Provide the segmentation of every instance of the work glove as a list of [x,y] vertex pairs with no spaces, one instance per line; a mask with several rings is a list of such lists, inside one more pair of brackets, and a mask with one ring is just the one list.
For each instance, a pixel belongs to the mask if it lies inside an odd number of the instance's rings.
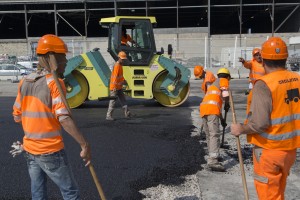
[[17,141],[18,142],[13,142],[12,146],[10,146],[14,149],[9,152],[11,155],[12,153],[13,158],[14,157],[20,154],[24,151],[23,146],[21,142]]
[[227,125],[226,121],[223,119],[221,119],[221,124],[224,129]]
[[230,108],[230,105],[227,101],[224,106],[224,111],[227,112],[228,112]]

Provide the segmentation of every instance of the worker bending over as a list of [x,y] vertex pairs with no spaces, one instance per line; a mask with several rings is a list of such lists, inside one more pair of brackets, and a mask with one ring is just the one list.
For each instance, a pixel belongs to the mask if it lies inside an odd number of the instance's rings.
[[283,200],[286,184],[288,174],[296,158],[296,149],[300,147],[300,137],[299,133],[300,127],[299,115],[300,111],[300,104],[298,100],[300,87],[300,76],[296,73],[287,71],[285,67],[288,56],[288,51],[285,43],[280,37],[272,37],[262,45],[262,61],[266,74],[257,80],[253,89],[253,96],[250,110],[250,114],[247,124],[231,124],[231,130],[233,135],[238,136],[242,134],[247,134],[247,141],[254,145],[253,152],[254,174],[254,182],[257,193],[260,200]]
[[226,127],[226,123],[223,118],[221,108],[222,110],[223,99],[225,102],[224,109],[227,113],[229,109],[229,81],[231,77],[228,68],[220,68],[217,73],[218,79],[214,82],[208,88],[201,104],[200,105],[200,115],[202,119],[203,123],[203,127],[206,134],[207,145],[208,149],[208,155],[207,164],[209,168],[213,171],[221,171],[221,172],[225,171],[224,166],[218,161],[219,155],[220,141],[220,137],[221,133],[219,127],[220,123],[219,122],[220,119],[223,127]]
[[[28,169],[31,180],[31,191],[33,200],[42,199],[47,199],[47,176],[58,186],[64,199],[80,199],[78,186],[74,178],[64,150],[64,145],[61,126],[77,141],[81,148],[80,156],[86,163],[86,167],[90,162],[90,149],[86,140],[80,132],[63,102],[61,95],[51,72],[61,75],[63,74],[67,63],[66,54],[68,50],[66,44],[57,36],[48,34],[43,36],[38,42],[36,51],[38,56],[38,64],[39,68],[37,72],[32,73],[20,81],[18,92],[13,108],[13,115],[15,122],[21,123],[24,131],[23,145],[19,142],[12,145],[15,149],[10,152],[15,156],[21,152],[23,148],[26,153],[25,156],[27,160]],[[66,89],[63,80],[59,79],[60,85],[66,93]]]
[[204,79],[202,83],[201,89],[205,94],[209,86],[213,84],[213,83],[216,79],[213,73],[209,71],[205,71],[203,67],[204,66],[200,66],[198,65],[194,67],[194,74],[196,79]]

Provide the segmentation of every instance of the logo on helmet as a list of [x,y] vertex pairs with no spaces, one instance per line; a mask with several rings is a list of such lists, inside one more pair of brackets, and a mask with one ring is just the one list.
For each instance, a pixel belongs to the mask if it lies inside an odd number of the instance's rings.
[[276,48],[275,51],[278,55],[280,52],[280,48]]

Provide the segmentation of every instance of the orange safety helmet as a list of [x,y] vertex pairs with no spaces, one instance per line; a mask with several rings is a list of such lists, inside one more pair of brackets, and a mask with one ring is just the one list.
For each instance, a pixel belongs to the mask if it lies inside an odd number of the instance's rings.
[[261,50],[258,48],[254,48],[252,52],[252,54],[253,56],[258,53],[261,53]]
[[288,55],[288,52],[286,44],[281,38],[277,37],[272,37],[262,44],[262,49],[261,54],[263,59],[276,60],[282,60],[287,59]]
[[40,38],[37,45],[36,52],[38,54],[47,54],[48,52],[63,53],[67,53],[68,51],[67,45],[65,44],[63,40],[58,37],[58,36],[50,34],[47,34]]
[[203,66],[200,66],[198,65],[194,67],[194,74],[196,78],[200,78],[198,77],[202,76],[204,70]]
[[118,54],[118,57],[122,59],[127,59],[127,56],[125,52],[124,51],[120,51]]

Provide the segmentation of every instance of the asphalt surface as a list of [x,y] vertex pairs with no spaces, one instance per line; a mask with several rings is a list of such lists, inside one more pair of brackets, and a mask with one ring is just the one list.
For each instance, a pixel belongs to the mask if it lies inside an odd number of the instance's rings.
[[[88,102],[78,109],[73,109],[74,118],[80,129],[91,144],[93,157],[92,162],[106,196],[110,200],[132,200],[151,199],[178,200],[243,199],[242,186],[239,173],[237,153],[232,151],[235,147],[233,138],[229,134],[225,135],[225,144],[229,145],[222,157],[228,173],[212,173],[203,168],[205,164],[205,153],[206,145],[199,134],[194,134],[198,126],[198,107],[203,95],[200,89],[201,82],[197,80],[191,80],[191,92],[187,101],[179,107],[173,108],[162,107],[153,100],[138,100],[128,98],[129,109],[137,116],[128,120],[123,117],[123,113],[119,105],[114,114],[116,121],[105,121],[108,101],[100,101]],[[4,81],[0,81],[0,170],[1,174],[0,185],[0,200],[30,199],[30,181],[25,160],[22,155],[14,158],[8,153],[11,149],[10,145],[15,141],[22,140],[23,133],[20,125],[14,123],[11,113],[17,89],[17,84]],[[89,170],[84,165],[79,156],[80,146],[65,132],[64,137],[67,154],[75,176],[80,188],[82,199],[95,200],[100,198]],[[234,79],[231,83],[235,106],[237,121],[242,123],[245,119],[246,97],[243,93],[247,87],[247,79],[238,80]],[[287,187],[286,195],[287,199],[299,199],[300,151],[297,157],[297,161],[291,172]],[[248,145],[242,145],[248,184],[251,199],[257,199],[252,179],[252,173],[251,150]],[[193,189],[191,195],[187,196],[182,195],[177,198],[170,198],[161,195],[165,192],[173,192],[168,187],[175,187],[183,192],[188,190],[190,186],[184,178],[194,176],[194,182],[197,187]],[[49,199],[62,199],[59,189],[49,179],[48,184],[48,193]],[[198,189],[199,197],[194,196]],[[228,126],[232,119],[228,117]]]
[[[194,127],[191,122],[191,106],[199,105],[201,98],[197,97],[192,97],[180,107],[172,108],[162,107],[153,100],[128,100],[129,108],[137,117],[128,120],[124,118],[120,107],[117,108],[114,114],[116,121],[106,121],[105,116],[107,109],[108,101],[86,103],[81,108],[73,110],[74,119],[92,147],[92,161],[100,182],[108,199],[142,199],[143,195],[137,191],[159,184],[182,184],[184,175],[196,173],[204,162],[204,151],[199,144],[199,138],[190,136],[190,132]],[[9,153],[11,144],[18,140],[22,141],[23,133],[20,125],[14,123],[11,113],[15,97],[2,97],[0,105],[1,116],[0,121],[1,130],[0,139],[0,167],[1,171],[0,192],[0,199],[30,199],[30,181],[27,170],[26,162],[23,156],[11,157]],[[67,154],[82,194],[82,199],[99,199],[97,191],[89,171],[84,165],[79,156],[80,149],[78,144],[65,132],[64,138]],[[59,190],[52,182],[48,180],[48,191],[49,199],[61,199]]]

